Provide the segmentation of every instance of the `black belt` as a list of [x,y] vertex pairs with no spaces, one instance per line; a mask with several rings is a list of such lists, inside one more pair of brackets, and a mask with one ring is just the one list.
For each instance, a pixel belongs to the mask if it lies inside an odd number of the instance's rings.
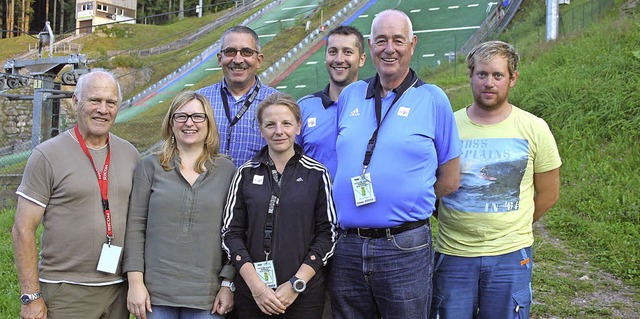
[[397,234],[420,227],[428,223],[429,223],[429,219],[424,220],[411,222],[407,222],[397,226],[386,228],[351,228],[346,230],[346,234],[355,234],[361,237],[374,238],[381,238]]

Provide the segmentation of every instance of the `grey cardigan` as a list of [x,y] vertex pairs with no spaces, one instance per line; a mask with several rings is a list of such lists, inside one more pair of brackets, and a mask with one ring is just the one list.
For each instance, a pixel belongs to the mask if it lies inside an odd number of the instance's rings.
[[144,158],[135,170],[128,217],[124,251],[123,272],[136,271],[144,272],[144,281],[153,305],[184,307],[199,309],[211,309],[216,294],[220,287],[220,277],[233,279],[236,270],[226,263],[226,255],[222,253],[220,232],[225,199],[236,167],[230,160],[223,158],[218,159],[201,174],[192,186],[183,177],[179,170],[179,159],[173,159],[173,167],[169,172],[162,169],[157,155],[149,155]]

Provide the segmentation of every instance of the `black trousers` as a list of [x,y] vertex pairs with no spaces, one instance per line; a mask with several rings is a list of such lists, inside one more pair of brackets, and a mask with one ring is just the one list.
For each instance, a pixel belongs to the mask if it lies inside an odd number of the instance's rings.
[[320,285],[299,295],[292,305],[287,308],[284,314],[274,316],[270,316],[263,313],[257,305],[252,297],[237,292],[234,296],[234,312],[237,319],[270,319],[274,318],[285,319],[322,319],[325,300],[325,292],[324,285]]

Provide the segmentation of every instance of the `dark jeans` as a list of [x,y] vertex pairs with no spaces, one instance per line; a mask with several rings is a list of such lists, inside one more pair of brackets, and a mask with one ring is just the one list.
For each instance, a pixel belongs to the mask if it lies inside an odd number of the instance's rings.
[[332,263],[329,287],[331,294],[332,311],[334,319],[366,319],[383,317],[385,319],[428,319],[432,285],[431,280],[433,261],[431,226],[427,224],[417,228],[384,238],[366,238],[353,234],[342,233],[339,237]]

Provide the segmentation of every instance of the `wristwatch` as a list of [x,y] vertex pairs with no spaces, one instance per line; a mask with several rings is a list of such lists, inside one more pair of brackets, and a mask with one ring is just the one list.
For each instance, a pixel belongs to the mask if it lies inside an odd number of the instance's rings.
[[231,292],[235,292],[236,288],[233,282],[228,280],[224,280],[221,282],[221,286],[223,287],[227,287],[229,288]]
[[299,278],[295,276],[293,276],[290,280],[291,283],[294,291],[298,293],[301,293],[305,291],[306,287],[306,282],[302,279]]
[[38,292],[34,293],[30,293],[32,294],[27,293],[23,293],[20,297],[20,300],[23,305],[26,305],[42,297],[42,293],[41,292]]

